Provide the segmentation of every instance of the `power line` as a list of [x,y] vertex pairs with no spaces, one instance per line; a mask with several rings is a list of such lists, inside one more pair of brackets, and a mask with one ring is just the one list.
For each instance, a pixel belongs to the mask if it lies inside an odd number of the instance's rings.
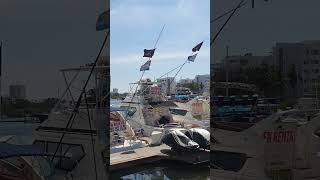
[[[226,12],[221,15],[210,21],[210,23],[212,23],[216,21],[229,14],[233,12],[236,8],[234,8]],[[246,5],[247,3],[248,2],[245,2],[239,6],[242,7]]]
[[245,0],[241,0],[241,1],[238,5],[232,12],[231,14],[220,29],[219,30],[217,34],[215,35],[211,41],[210,45],[212,45],[216,39],[217,39],[219,35],[222,31],[223,29],[230,20],[235,13],[241,6],[241,5],[244,1]]

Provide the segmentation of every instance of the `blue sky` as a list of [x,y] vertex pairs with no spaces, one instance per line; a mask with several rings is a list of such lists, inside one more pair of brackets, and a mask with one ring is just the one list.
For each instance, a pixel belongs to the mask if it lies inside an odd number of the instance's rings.
[[[195,62],[191,63],[185,65],[177,77],[177,81],[181,78],[193,78],[198,74],[208,74],[210,71],[210,51],[209,47],[210,37],[210,0],[120,0],[111,0],[111,38],[110,40],[111,88],[118,88],[121,93],[129,90],[129,83],[138,80],[142,72],[139,71],[140,66],[146,62],[148,58],[143,58],[143,49],[152,49],[160,32],[163,25],[165,25],[162,35],[157,45],[155,54],[152,59],[150,70],[146,72],[144,76],[152,79],[157,78],[171,69],[182,64],[191,53],[191,49],[197,44],[204,40],[204,43],[196,58]],[[168,75],[174,76],[176,71]]]

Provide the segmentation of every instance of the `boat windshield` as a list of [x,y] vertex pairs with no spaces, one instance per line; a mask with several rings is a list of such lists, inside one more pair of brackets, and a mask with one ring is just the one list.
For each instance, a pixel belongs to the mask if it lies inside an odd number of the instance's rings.
[[187,110],[179,109],[170,109],[172,108],[169,109],[172,114],[177,115],[185,116],[187,114]]
[[125,117],[128,116],[133,116],[137,110],[135,107],[124,106],[120,106],[120,108],[126,110],[122,113],[124,113]]

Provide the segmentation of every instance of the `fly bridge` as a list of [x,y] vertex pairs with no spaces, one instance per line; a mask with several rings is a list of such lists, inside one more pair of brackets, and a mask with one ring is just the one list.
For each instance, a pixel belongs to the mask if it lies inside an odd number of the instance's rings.
[[[90,80],[87,81],[88,75],[91,71],[94,64],[92,63],[87,64],[77,67],[59,69],[62,74],[65,86],[65,89],[60,97],[59,101],[53,109],[53,111],[61,111],[61,108],[68,111],[70,113],[72,113],[72,109],[77,106],[77,103],[80,103],[79,110],[89,108],[89,112],[91,119],[92,117],[93,126],[98,130],[99,138],[102,144],[105,144],[107,139],[106,134],[107,131],[106,126],[107,121],[104,119],[107,115],[106,108],[107,110],[107,95],[109,91],[107,85],[107,80],[110,75],[108,71],[109,67],[107,64],[107,60],[106,56],[99,58],[91,76]],[[76,102],[80,95],[82,95],[81,102]],[[82,94],[83,87],[86,83],[86,88],[84,93]],[[86,114],[86,111],[80,111],[82,112]]]

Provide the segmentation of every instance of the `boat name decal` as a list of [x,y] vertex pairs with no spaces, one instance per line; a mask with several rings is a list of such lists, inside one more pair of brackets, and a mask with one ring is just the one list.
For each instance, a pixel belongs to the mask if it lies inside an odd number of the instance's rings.
[[263,133],[263,137],[266,141],[268,143],[290,143],[295,141],[295,135],[294,131],[275,131],[273,132],[271,131],[267,131]]

